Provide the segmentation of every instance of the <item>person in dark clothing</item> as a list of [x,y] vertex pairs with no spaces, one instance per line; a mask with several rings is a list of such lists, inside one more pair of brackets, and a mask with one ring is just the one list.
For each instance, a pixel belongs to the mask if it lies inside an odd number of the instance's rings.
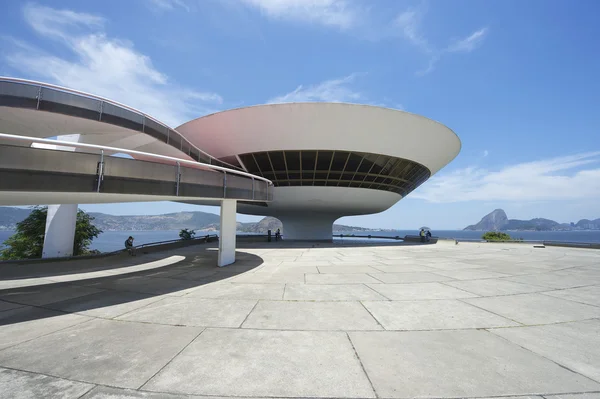
[[426,241],[429,242],[432,236],[432,235],[430,231],[431,230],[427,230],[426,235]]
[[275,234],[275,237],[276,241],[280,241],[278,240],[282,238],[281,237],[280,229],[278,228]]
[[129,236],[127,240],[125,242],[125,247],[128,251],[128,252],[131,256],[135,256],[135,247],[133,246],[134,238],[131,236]]

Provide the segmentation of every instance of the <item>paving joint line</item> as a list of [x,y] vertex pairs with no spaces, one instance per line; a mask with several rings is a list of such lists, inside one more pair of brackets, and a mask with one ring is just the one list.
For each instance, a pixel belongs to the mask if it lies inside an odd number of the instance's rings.
[[485,331],[511,344],[521,348],[537,356],[547,360],[555,364],[560,367],[580,376],[586,379],[596,383],[600,383],[600,380],[596,380],[593,378],[581,373],[546,356],[536,352],[533,350],[512,341],[500,335],[496,334],[488,329],[482,329]]
[[243,324],[247,321],[250,315],[256,308],[258,304],[261,300],[256,300],[256,302],[252,308],[245,317],[244,319],[237,328],[237,329],[241,329],[243,328]]
[[179,351],[164,365],[141,385],[135,390],[139,390],[143,388],[146,384],[156,376],[169,365],[170,365],[173,360],[178,356],[201,335],[206,329],[207,328],[203,328],[194,338]]
[[380,322],[372,313],[364,304],[362,301],[358,301],[362,306],[368,313],[377,323],[384,331],[388,331],[387,330]]
[[374,394],[376,398],[379,398],[379,395],[376,390],[373,383],[370,378],[362,361],[347,331],[345,334],[354,352],[354,354],[359,363],[362,370],[367,379]]
[[[526,326],[526,324],[520,322],[509,317],[505,316],[476,305],[464,301],[463,299],[470,299],[468,298],[464,298],[462,299],[458,298],[456,300],[484,311],[488,312],[497,316],[514,322],[520,325],[518,326],[511,326],[514,327]],[[487,327],[490,328],[492,327]]]
[[393,301],[392,299],[381,293],[376,290],[368,285],[367,283],[360,284],[366,287],[374,292],[378,295],[382,296],[384,298],[388,301]]

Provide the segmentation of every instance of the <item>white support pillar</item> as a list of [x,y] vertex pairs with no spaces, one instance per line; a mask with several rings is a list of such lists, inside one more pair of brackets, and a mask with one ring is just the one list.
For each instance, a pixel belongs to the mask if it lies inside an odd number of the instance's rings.
[[235,262],[236,238],[236,215],[237,205],[236,200],[227,199],[221,201],[220,220],[220,232],[219,243],[218,266],[221,267],[231,264]]
[[282,234],[284,240],[313,241],[332,241],[332,234],[333,222],[339,217],[334,215],[299,212],[295,214],[275,215],[282,222],[283,230]]
[[73,256],[74,239],[78,205],[76,204],[63,204],[61,205],[49,205],[47,216],[44,242],[43,247],[42,258],[63,257]]
[[[78,206],[77,204],[64,204],[60,205],[48,205],[44,242],[43,247],[42,258],[63,257],[73,256],[73,250]],[[61,151],[75,152],[75,148],[48,144],[34,144],[31,146]],[[80,134],[65,135],[57,136],[57,140],[78,143],[80,139]]]

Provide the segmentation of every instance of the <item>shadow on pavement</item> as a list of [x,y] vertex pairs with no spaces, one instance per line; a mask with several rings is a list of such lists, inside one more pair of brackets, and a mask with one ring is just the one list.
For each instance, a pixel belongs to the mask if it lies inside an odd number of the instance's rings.
[[[241,251],[236,251],[236,263],[220,268],[216,266],[218,251],[213,248],[196,248],[165,252],[167,253],[137,256],[131,261],[140,264],[155,260],[160,255],[162,259],[175,255],[184,255],[185,259],[174,264],[142,271],[66,282],[51,281],[52,278],[60,278],[56,274],[42,278],[31,285],[0,290],[0,326],[57,316],[67,313],[82,313],[86,315],[111,318],[140,307],[162,295],[182,296],[200,286],[229,278],[254,269],[262,264],[263,260],[259,256]],[[108,311],[106,307],[118,307]],[[79,272],[90,272],[90,268]]]

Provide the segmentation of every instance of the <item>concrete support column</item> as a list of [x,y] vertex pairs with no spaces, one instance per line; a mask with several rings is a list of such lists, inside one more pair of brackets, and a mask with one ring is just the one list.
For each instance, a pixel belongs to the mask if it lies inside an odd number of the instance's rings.
[[[73,252],[74,240],[78,206],[77,204],[65,204],[61,205],[49,205],[47,215],[44,242],[43,247],[42,258],[63,257],[73,256]],[[74,152],[76,148],[56,145],[42,145],[38,144],[33,146],[62,151]],[[80,134],[67,135],[57,136],[56,139],[62,141],[75,142],[79,142],[80,138]]]
[[236,217],[237,205],[236,200],[226,199],[221,201],[220,220],[219,254],[218,255],[218,266],[221,267],[231,264],[235,262],[236,238]]
[[303,212],[295,214],[277,215],[276,217],[283,223],[283,231],[282,233],[284,240],[332,241],[332,229],[333,223],[337,218],[337,216],[325,214],[304,213]]
[[73,252],[74,240],[78,206],[77,204],[64,204],[60,205],[49,205],[47,215],[44,242],[43,247],[42,258],[63,257],[73,256]]

